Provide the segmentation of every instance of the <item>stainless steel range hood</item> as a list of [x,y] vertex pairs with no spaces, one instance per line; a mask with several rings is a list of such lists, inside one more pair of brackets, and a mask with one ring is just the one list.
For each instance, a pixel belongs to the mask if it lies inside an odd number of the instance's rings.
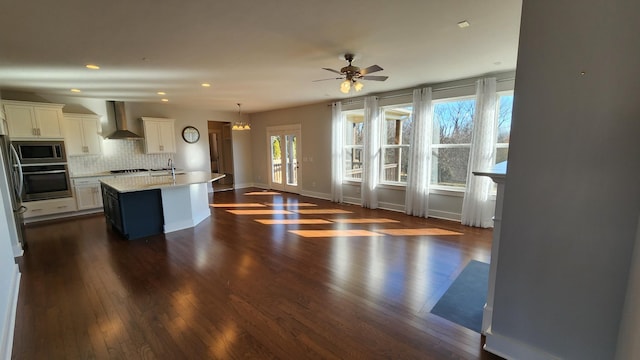
[[[127,127],[124,102],[111,101],[107,101],[107,108],[108,112],[112,111],[116,127],[116,131],[105,137],[107,139],[135,140],[141,140],[142,137],[128,130]],[[109,119],[110,124],[111,123],[111,119]]]

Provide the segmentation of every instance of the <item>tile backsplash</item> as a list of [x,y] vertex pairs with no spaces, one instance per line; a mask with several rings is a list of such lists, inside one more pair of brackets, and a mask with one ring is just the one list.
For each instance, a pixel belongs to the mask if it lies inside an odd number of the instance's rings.
[[173,158],[173,154],[144,154],[144,142],[136,140],[110,140],[104,139],[102,142],[103,155],[81,156],[69,156],[67,160],[69,169],[71,176],[85,174],[89,174],[100,173],[112,170],[143,168],[159,168],[166,167],[169,157]]

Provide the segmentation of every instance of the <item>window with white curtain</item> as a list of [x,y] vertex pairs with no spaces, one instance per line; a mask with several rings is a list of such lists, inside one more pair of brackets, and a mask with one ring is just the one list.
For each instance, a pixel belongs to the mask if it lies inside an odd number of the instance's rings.
[[345,125],[344,152],[345,169],[344,174],[344,180],[361,181],[362,177],[363,153],[364,131],[364,109],[357,109],[359,110],[348,111],[344,112]]
[[412,104],[405,104],[386,107],[382,108],[384,117],[382,133],[382,153],[381,182],[388,183],[406,184],[407,178],[409,149],[412,127]]
[[475,107],[475,101],[473,97],[466,98],[450,99],[434,102],[433,111],[433,119],[431,185],[455,189],[465,189],[472,134],[473,118]]
[[[475,97],[437,99],[433,105],[433,129],[431,186],[436,189],[461,191],[465,189],[471,142],[475,104]],[[384,114],[381,145],[382,157],[380,182],[389,184],[400,185],[406,184],[410,134],[412,127],[412,107],[410,103],[381,107]],[[364,122],[364,110],[358,109],[345,112],[345,126],[344,157],[345,165],[344,180],[360,181],[362,177]],[[498,122],[496,150],[496,163],[506,161],[508,152],[513,98],[513,91],[498,92],[498,106],[497,110]]]

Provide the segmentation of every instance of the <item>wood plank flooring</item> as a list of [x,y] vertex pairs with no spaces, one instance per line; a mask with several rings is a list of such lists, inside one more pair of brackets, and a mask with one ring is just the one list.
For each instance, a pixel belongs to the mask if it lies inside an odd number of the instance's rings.
[[[211,207],[212,217],[192,229],[131,241],[124,240],[108,229],[101,215],[31,226],[26,230],[30,248],[18,262],[22,273],[12,359],[449,359],[500,359],[481,350],[481,335],[429,313],[431,309],[471,258],[488,263],[492,231],[466,227],[453,222],[418,218],[383,210],[371,210],[288,194],[274,195],[243,195],[250,190],[215,192],[215,203],[232,204],[228,207]],[[365,236],[303,237],[290,230],[347,230],[428,229],[448,230],[434,233],[391,231],[395,235]],[[236,215],[227,210],[241,210],[242,203],[267,205],[267,209],[289,209],[289,214]],[[344,211],[307,214],[295,211],[298,203],[318,205],[313,209],[335,209]],[[258,220],[319,219],[323,221],[258,222]]]

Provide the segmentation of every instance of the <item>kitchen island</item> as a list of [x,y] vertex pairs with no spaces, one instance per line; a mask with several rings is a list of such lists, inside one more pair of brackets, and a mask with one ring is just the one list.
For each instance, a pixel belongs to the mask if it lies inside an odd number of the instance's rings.
[[101,184],[105,216],[109,224],[129,240],[162,233],[167,233],[193,227],[211,215],[208,200],[207,183],[224,178],[224,174],[201,172],[186,172],[182,174],[177,174],[174,179],[171,175],[153,176],[119,177],[100,180]]

